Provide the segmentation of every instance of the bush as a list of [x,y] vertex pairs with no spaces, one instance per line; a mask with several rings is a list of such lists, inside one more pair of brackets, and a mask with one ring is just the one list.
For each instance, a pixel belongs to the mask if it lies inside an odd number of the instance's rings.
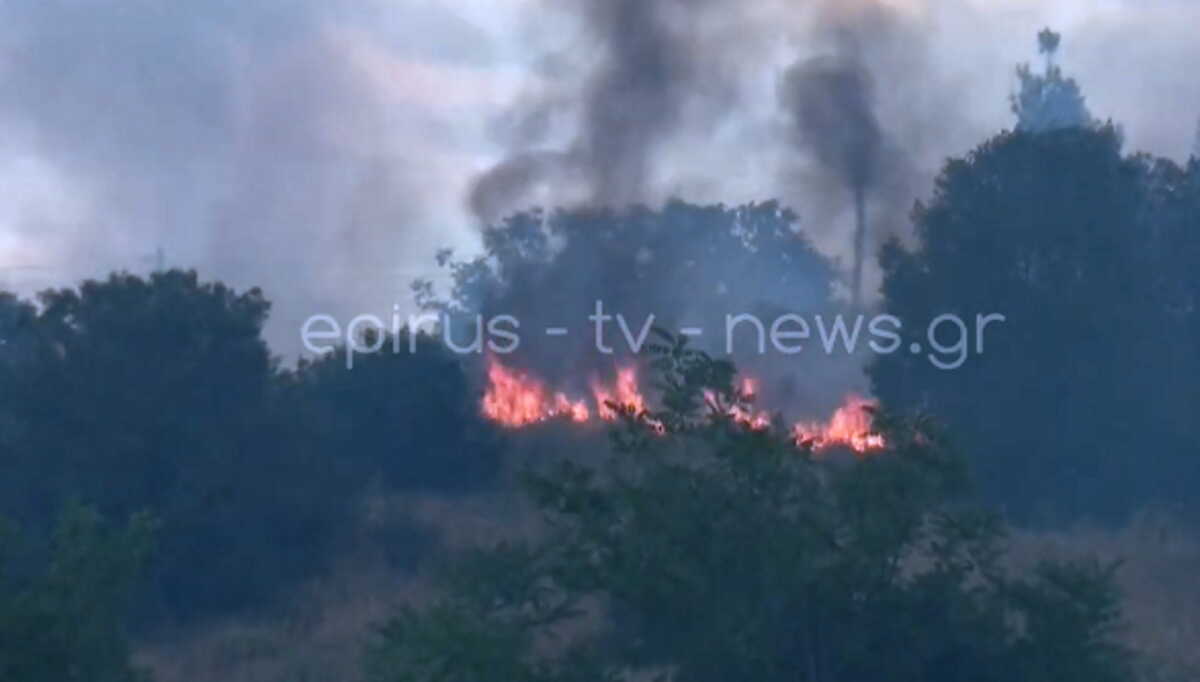
[[110,528],[94,510],[72,504],[64,512],[45,553],[31,539],[23,543],[11,527],[0,533],[0,679],[4,682],[61,682],[72,680],[91,682],[134,682],[147,677],[133,668],[123,626],[130,596],[150,550],[155,525],[147,515],[135,515],[124,528]]
[[670,678],[703,682],[794,680],[1087,682],[1131,680],[1129,656],[1112,638],[1121,617],[1109,566],[1047,563],[1031,576],[1010,576],[999,566],[1005,543],[998,519],[965,504],[963,468],[929,420],[877,417],[888,444],[887,452],[848,461],[800,450],[783,429],[754,430],[729,417],[729,407],[746,401],[733,387],[733,368],[677,343],[657,349],[667,410],[627,416],[608,467],[597,470],[566,462],[553,474],[529,474],[529,492],[554,530],[544,542],[476,551],[447,572],[447,594],[428,609],[408,609],[382,627],[365,660],[371,682],[495,679],[548,681],[623,678],[631,671],[667,671]]

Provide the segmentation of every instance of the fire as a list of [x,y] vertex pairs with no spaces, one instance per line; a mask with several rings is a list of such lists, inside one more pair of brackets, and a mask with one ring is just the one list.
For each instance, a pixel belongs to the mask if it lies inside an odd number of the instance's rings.
[[609,404],[614,404],[625,410],[638,414],[644,412],[646,408],[646,402],[639,389],[637,376],[634,367],[618,369],[616,385],[611,389],[596,381],[592,381],[592,391],[600,418],[607,420],[614,420],[618,415]]
[[[723,408],[719,407],[720,402],[715,394],[711,391],[705,391],[704,396],[707,403],[715,409],[724,409],[729,417],[748,428],[756,430],[765,430],[771,426],[771,415],[766,411],[757,412],[740,405],[731,405]],[[748,403],[753,401],[756,397],[756,382],[752,379],[744,378],[741,384],[740,393],[743,400]]]
[[795,425],[793,432],[797,443],[803,445],[811,445],[814,450],[818,451],[836,447],[847,447],[860,454],[864,454],[884,448],[886,444],[883,436],[872,430],[871,413],[878,406],[874,401],[854,395],[849,395],[843,405],[837,409],[827,424],[811,423],[800,423]]
[[[515,428],[559,418],[564,418],[580,424],[591,420],[593,412],[585,400],[573,400],[562,392],[550,392],[539,379],[509,368],[493,358],[488,363],[488,387],[482,400],[482,413],[488,418],[506,427]],[[602,420],[613,421],[618,415],[612,404],[636,414],[646,410],[646,401],[640,391],[635,368],[618,369],[615,385],[608,386],[593,380],[592,389],[596,413]]]
[[518,427],[561,417],[568,418],[576,422],[587,422],[590,418],[590,411],[585,402],[571,400],[563,393],[551,394],[538,380],[510,369],[493,360],[488,367],[489,387],[483,398],[482,408],[484,416],[507,427]]
[[[584,399],[573,400],[564,393],[550,391],[538,379],[505,366],[492,357],[488,366],[488,387],[482,402],[482,411],[486,417],[506,427],[516,428],[554,419],[566,419],[578,423],[591,422],[593,414],[606,421],[616,421],[619,410],[640,414],[647,410],[647,402],[640,389],[636,369],[631,367],[617,369],[615,383],[607,384],[595,379],[591,384],[594,411]],[[827,423],[800,422],[791,429],[797,445],[819,451],[841,447],[863,454],[883,449],[886,445],[883,436],[872,431],[871,412],[877,405],[874,401],[851,394]],[[740,404],[723,408],[734,421],[754,430],[767,430],[773,421],[768,411],[757,411]],[[751,403],[757,395],[757,383],[746,377],[740,385],[740,394],[745,403]],[[706,397],[710,405],[718,405],[715,395],[707,392]]]

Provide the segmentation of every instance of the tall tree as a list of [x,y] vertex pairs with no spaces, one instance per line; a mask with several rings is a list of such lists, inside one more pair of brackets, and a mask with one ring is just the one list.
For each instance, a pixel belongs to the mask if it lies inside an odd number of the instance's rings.
[[882,251],[885,309],[914,325],[944,311],[975,323],[977,315],[1004,314],[1008,321],[989,330],[983,352],[959,369],[943,372],[918,357],[902,353],[878,357],[869,371],[878,396],[890,405],[921,405],[946,420],[972,456],[985,492],[1022,518],[1044,520],[1085,517],[1117,518],[1149,502],[1187,503],[1197,470],[1187,463],[1195,449],[1195,431],[1177,416],[1195,391],[1183,387],[1198,365],[1192,295],[1194,278],[1181,263],[1180,254],[1195,252],[1195,203],[1188,204],[1184,173],[1141,157],[1122,156],[1120,133],[1111,126],[1002,134],[944,168],[931,199],[918,205],[914,214],[917,242],[911,251],[893,242]]
[[[735,206],[699,205],[674,200],[659,208],[636,207],[620,211],[597,208],[522,212],[483,230],[484,254],[463,262],[444,252],[441,260],[451,276],[452,288],[444,298],[435,297],[429,282],[417,282],[418,301],[431,309],[465,314],[467,318],[455,326],[458,342],[471,338],[472,315],[513,315],[524,330],[584,324],[599,300],[608,315],[621,314],[635,334],[651,314],[656,324],[671,328],[693,326],[709,330],[707,348],[715,352],[722,347],[725,316],[753,312],[766,321],[787,312],[829,313],[835,278],[834,265],[815,249],[792,212],[774,202]],[[591,375],[611,373],[613,357],[597,352],[593,335],[583,332],[547,343],[527,344],[511,355],[513,363],[537,369],[543,378],[562,387],[586,391]],[[763,357],[746,357],[747,369],[770,380],[761,387],[764,397],[776,403],[797,399],[808,404],[821,403],[815,387],[799,386],[758,366]],[[812,354],[791,358],[798,377],[846,370],[847,361],[832,369],[830,359]],[[615,330],[608,340],[619,359],[633,357]]]
[[1020,84],[1018,92],[1011,98],[1012,109],[1018,119],[1016,129],[1027,132],[1043,132],[1067,128],[1092,126],[1094,122],[1078,84],[1073,78],[1065,77],[1060,67],[1053,61],[1061,42],[1061,35],[1046,28],[1038,34],[1039,53],[1045,58],[1044,71],[1040,74],[1034,73],[1028,64],[1019,65],[1016,72]]
[[260,333],[270,305],[258,290],[239,293],[219,283],[202,283],[194,272],[168,271],[145,278],[124,274],[42,294],[40,309],[7,306],[18,344],[3,346],[4,418],[13,428],[5,430],[5,492],[0,509],[32,528],[47,528],[66,499],[81,499],[106,515],[120,516],[151,508],[167,527],[152,577],[154,603],[174,617],[238,606],[270,597],[278,587],[315,569],[355,509],[349,483],[335,456],[306,447],[295,439],[294,418],[279,411],[277,370]]
[[499,467],[500,449],[495,429],[480,416],[478,391],[462,362],[434,336],[402,330],[398,337],[382,337],[380,352],[356,356],[353,369],[348,370],[345,346],[318,358],[302,360],[298,367],[282,376],[283,398],[298,419],[295,428],[309,445],[338,458],[364,483],[375,478],[391,490],[436,490],[442,492],[463,492],[491,483]]

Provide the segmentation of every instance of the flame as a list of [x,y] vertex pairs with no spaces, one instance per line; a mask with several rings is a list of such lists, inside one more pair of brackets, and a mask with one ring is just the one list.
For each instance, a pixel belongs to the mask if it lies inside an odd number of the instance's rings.
[[[583,400],[573,400],[565,394],[548,390],[542,382],[527,374],[508,368],[494,358],[488,358],[488,387],[482,400],[482,411],[487,418],[506,427],[517,428],[554,419],[566,419],[578,423],[591,422],[593,414],[606,421],[616,421],[620,411],[642,414],[647,410],[647,402],[640,389],[636,369],[632,367],[618,368],[615,383],[608,385],[596,379],[591,382],[595,411]],[[791,432],[797,445],[817,452],[841,446],[863,455],[883,449],[886,444],[883,436],[872,431],[871,411],[877,406],[872,400],[850,394],[827,423],[805,422],[795,424]],[[755,430],[767,430],[772,424],[771,414],[738,404],[724,408],[736,422]],[[757,382],[745,377],[740,384],[740,396],[744,403],[752,403],[757,394]],[[706,398],[711,405],[718,405],[715,394],[705,393]],[[662,425],[647,420],[660,431]]]
[[539,380],[510,369],[493,359],[488,366],[489,385],[482,402],[482,412],[488,418],[507,427],[518,427],[565,416],[575,422],[587,422],[590,418],[590,410],[584,401],[572,401],[563,393],[550,394]]
[[617,413],[611,405],[615,405],[624,410],[636,414],[640,414],[646,410],[646,402],[640,391],[635,368],[630,367],[618,369],[615,387],[611,388],[605,386],[597,381],[592,381],[592,391],[600,418],[610,421],[617,418]]
[[[507,367],[493,357],[488,363],[488,386],[482,401],[482,411],[485,417],[506,427],[516,428],[554,419],[565,418],[578,423],[591,421],[593,413],[585,399],[574,400],[561,392],[551,392],[539,379]],[[608,386],[597,380],[591,383],[596,415],[606,421],[617,420],[619,410],[640,414],[646,410],[646,401],[640,390],[635,368],[618,369],[615,385]]]
[[850,394],[826,424],[812,423],[799,423],[794,426],[793,433],[797,443],[801,445],[810,445],[815,452],[836,447],[847,447],[860,455],[883,449],[886,445],[884,437],[872,430],[871,412],[878,406],[875,401]]
[[[741,405],[736,404],[724,407],[725,413],[737,423],[754,430],[765,430],[771,426],[771,415],[766,411],[756,412]],[[752,402],[756,396],[756,386],[754,380],[747,378],[742,381],[740,396],[747,403]],[[705,401],[715,409],[722,409],[716,394],[707,389],[704,393]]]

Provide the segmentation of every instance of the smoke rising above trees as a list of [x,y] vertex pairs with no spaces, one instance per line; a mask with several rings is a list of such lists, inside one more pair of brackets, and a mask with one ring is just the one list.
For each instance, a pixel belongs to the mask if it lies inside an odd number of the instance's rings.
[[[479,220],[486,223],[501,218],[506,211],[527,208],[531,190],[539,183],[551,183],[560,193],[553,201],[575,196],[587,204],[621,207],[650,200],[654,159],[662,144],[672,137],[687,108],[694,103],[713,110],[715,116],[735,105],[731,100],[720,104],[715,95],[723,89],[721,64],[725,48],[704,39],[701,18],[713,7],[728,9],[729,3],[717,0],[572,0],[567,7],[579,18],[585,34],[582,47],[597,55],[598,63],[580,77],[583,84],[576,96],[575,138],[557,152],[531,148],[519,149],[474,180],[467,202]],[[538,99],[520,117],[526,121],[538,119],[552,103]],[[547,131],[537,130],[535,140]]]
[[818,58],[794,65],[785,74],[780,86],[780,102],[788,110],[798,145],[809,150],[821,165],[844,182],[854,207],[853,268],[851,276],[851,298],[856,307],[862,300],[862,274],[865,257],[867,222],[866,209],[867,195],[875,181],[883,137],[874,109],[872,86],[869,76],[857,61],[843,56]]
[[[695,203],[741,203],[775,197],[797,210],[820,250],[849,262],[851,200],[821,184],[809,154],[789,149],[775,86],[789,64],[839,52],[830,35],[847,26],[858,38],[859,57],[874,81],[878,120],[888,139],[908,152],[912,172],[886,174],[869,203],[868,254],[881,234],[906,233],[905,217],[944,159],[1010,122],[1000,101],[1013,89],[1003,74],[1017,55],[1005,51],[1051,18],[1030,5],[1010,12],[939,2],[823,2],[701,0],[442,3],[391,3],[300,2],[284,6],[220,2],[169,13],[147,5],[106,13],[106,3],[7,3],[0,14],[10,33],[2,48],[13,66],[2,72],[0,177],[13,198],[0,214],[5,230],[0,277],[26,294],[59,281],[101,275],[114,268],[149,269],[160,247],[169,266],[194,267],[237,286],[259,285],[278,294],[269,338],[284,351],[295,351],[295,326],[317,309],[339,312],[389,309],[412,276],[432,274],[429,255],[447,241],[462,250],[478,245],[477,225],[532,206],[663,201],[674,195]],[[1166,58],[1185,65],[1198,62],[1193,40],[1180,29],[1194,24],[1194,8],[1138,10],[1140,42],[1114,39],[1106,22],[1068,28],[1071,67],[1088,86],[1092,109],[1122,119],[1133,143],[1185,154],[1193,133],[1191,121],[1171,123],[1167,110],[1200,106],[1185,69],[1152,68]],[[1172,108],[1155,103],[1157,93],[1171,93]],[[1104,67],[1116,53],[1128,69]],[[867,259],[866,291],[877,278]]]

